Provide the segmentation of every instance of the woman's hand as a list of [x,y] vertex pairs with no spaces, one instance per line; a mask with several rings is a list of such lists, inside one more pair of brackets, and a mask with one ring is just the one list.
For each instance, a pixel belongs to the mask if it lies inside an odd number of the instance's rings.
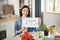
[[24,26],[23,25],[21,29],[17,31],[18,33],[23,31],[27,28]]
[[38,18],[38,24],[40,27],[41,23],[41,18]]
[[24,31],[26,29],[25,25],[24,27],[23,25],[21,30]]
[[[27,27],[23,26],[22,27],[20,31],[24,31],[26,28]],[[18,37],[22,37],[22,34],[19,34]]]
[[19,34],[18,37],[22,37],[22,34]]

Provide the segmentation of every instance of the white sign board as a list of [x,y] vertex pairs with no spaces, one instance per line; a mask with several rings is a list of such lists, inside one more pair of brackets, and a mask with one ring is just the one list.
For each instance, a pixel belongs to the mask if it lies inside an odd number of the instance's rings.
[[22,20],[22,25],[28,27],[38,27],[38,18],[24,18],[26,19]]

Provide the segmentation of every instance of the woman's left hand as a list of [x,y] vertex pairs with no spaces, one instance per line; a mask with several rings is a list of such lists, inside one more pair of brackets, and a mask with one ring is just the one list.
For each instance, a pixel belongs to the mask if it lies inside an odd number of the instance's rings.
[[38,24],[40,27],[41,23],[41,18],[38,18]]

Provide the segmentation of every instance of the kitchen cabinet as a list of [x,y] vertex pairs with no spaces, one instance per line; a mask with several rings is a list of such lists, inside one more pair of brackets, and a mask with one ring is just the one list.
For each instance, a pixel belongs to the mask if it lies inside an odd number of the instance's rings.
[[6,38],[3,40],[13,40],[14,36],[14,30],[15,20],[11,20],[13,21],[4,22],[0,23],[0,31],[6,30]]
[[18,17],[14,16],[15,17],[11,17],[3,20],[2,18],[0,21],[0,31],[2,31],[6,30],[6,38],[3,40],[14,40],[14,33],[15,35],[14,30],[15,22]]

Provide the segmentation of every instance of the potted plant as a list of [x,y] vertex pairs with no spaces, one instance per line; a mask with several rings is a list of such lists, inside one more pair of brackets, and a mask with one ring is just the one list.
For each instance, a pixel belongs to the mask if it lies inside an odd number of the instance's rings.
[[49,30],[44,23],[43,26],[44,36],[48,36],[49,32]]

